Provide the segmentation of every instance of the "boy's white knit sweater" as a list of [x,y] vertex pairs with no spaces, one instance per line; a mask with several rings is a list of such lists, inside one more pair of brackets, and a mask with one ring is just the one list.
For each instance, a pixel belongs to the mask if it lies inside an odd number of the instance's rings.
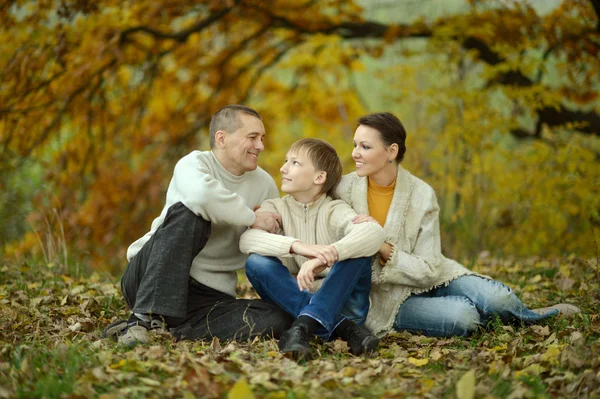
[[259,205],[267,198],[278,198],[279,194],[274,180],[261,168],[236,176],[228,172],[218,161],[211,151],[194,151],[178,161],[168,188],[165,205],[160,215],[152,222],[151,230],[129,247],[127,253],[128,262],[134,257],[164,221],[168,208],[180,201],[197,215],[211,222],[211,233],[207,244],[194,259],[189,273],[195,280],[207,286],[232,296],[236,295],[237,276],[236,271],[244,267],[247,256],[239,251],[239,239],[243,232],[255,222],[254,206]]
[[287,195],[282,198],[265,200],[258,211],[277,212],[282,216],[283,227],[275,235],[258,229],[249,229],[240,238],[240,248],[243,253],[255,253],[266,256],[273,256],[281,258],[292,274],[297,274],[302,264],[309,259],[299,255],[290,254],[292,243],[298,240],[308,244],[327,245],[333,245],[337,251],[340,261],[352,258],[371,256],[377,252],[383,243],[385,237],[383,229],[378,223],[368,222],[353,225],[352,220],[357,214],[349,205],[340,200],[335,200],[324,194],[314,202],[307,204],[297,202],[291,195]]

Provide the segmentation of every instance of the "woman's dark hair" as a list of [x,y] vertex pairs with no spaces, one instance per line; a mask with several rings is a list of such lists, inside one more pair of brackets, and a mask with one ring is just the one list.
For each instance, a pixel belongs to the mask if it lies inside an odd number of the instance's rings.
[[375,129],[380,133],[382,140],[386,146],[396,143],[399,147],[396,159],[398,163],[402,162],[406,149],[406,132],[400,120],[394,115],[388,112],[384,112],[380,113],[375,113],[364,116],[358,120],[360,125],[368,126]]

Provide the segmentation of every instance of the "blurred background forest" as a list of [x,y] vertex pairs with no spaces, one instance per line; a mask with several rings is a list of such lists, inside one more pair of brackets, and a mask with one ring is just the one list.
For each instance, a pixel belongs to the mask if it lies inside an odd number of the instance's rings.
[[39,260],[120,274],[125,265],[125,250],[130,243],[145,233],[163,206],[166,189],[176,161],[194,149],[208,149],[208,124],[211,114],[228,103],[243,103],[260,111],[267,129],[266,148],[258,163],[280,181],[279,168],[289,144],[305,135],[329,140],[339,151],[347,173],[354,170],[350,155],[357,118],[368,112],[391,111],[400,117],[409,132],[404,167],[433,186],[440,202],[443,246],[447,255],[464,261],[485,251],[495,256],[562,255],[597,257],[600,233],[600,0],[318,0],[155,0],[151,1],[81,0],[7,0],[0,5],[0,255],[8,262],[19,264]]

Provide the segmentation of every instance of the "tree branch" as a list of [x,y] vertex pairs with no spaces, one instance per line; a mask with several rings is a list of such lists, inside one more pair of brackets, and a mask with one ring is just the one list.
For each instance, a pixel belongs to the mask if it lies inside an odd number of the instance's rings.
[[596,27],[596,31],[600,32],[600,0],[590,0],[590,2],[591,2],[595,12],[598,19],[598,21]]
[[85,84],[83,84],[69,95],[62,106],[58,111],[49,125],[45,127],[42,133],[25,152],[22,156],[22,163],[28,158],[32,151],[42,143],[48,136],[52,130],[61,120],[63,115],[66,111],[71,102],[87,88],[89,83],[92,82],[95,77],[99,77],[103,72],[116,64],[116,60],[113,60],[108,63],[96,71]]
[[594,112],[588,111],[589,112],[582,111],[570,110],[561,105],[559,109],[551,107],[545,107],[538,111],[538,114],[540,122],[549,126],[559,126],[568,123],[583,123],[586,125],[576,128],[579,132],[592,135],[600,136],[600,115]]
[[521,128],[512,130],[510,134],[519,139],[537,139],[541,138],[541,128],[543,124],[550,127],[564,125],[570,123],[576,123],[583,124],[583,126],[579,126],[575,129],[581,133],[591,135],[600,136],[600,115],[594,112],[588,111],[583,111],[571,110],[561,105],[558,109],[553,107],[545,107],[537,111],[538,119],[534,132],[530,132]]
[[[243,40],[218,63],[218,70],[223,71],[225,66],[231,59],[235,55],[240,51],[250,42],[265,34],[269,28],[269,24],[265,24],[265,25],[249,36]],[[216,85],[215,92],[219,92],[223,88],[225,81],[225,75],[224,73],[220,75],[218,84]]]
[[147,33],[153,36],[157,39],[166,40],[174,40],[180,43],[185,42],[191,34],[196,33],[201,31],[225,16],[233,9],[230,7],[217,11],[216,13],[209,16],[205,19],[200,21],[189,28],[175,33],[168,33],[145,26],[138,26],[126,29],[120,33],[120,44],[126,43],[130,35],[139,32]]
[[283,16],[274,14],[271,10],[263,7],[256,6],[250,7],[268,15],[272,20],[275,27],[281,27],[295,31],[299,33],[312,34],[319,34],[319,33],[331,35],[335,34],[345,39],[382,38],[390,30],[397,27],[399,32],[405,32],[402,38],[415,37],[429,37],[433,34],[430,29],[424,27],[419,31],[410,26],[402,25],[394,26],[372,21],[356,22],[345,22],[335,25],[331,25],[308,27],[302,26]]
[[290,50],[295,47],[299,43],[292,43],[279,52],[273,59],[256,70],[249,85],[248,86],[244,95],[241,99],[241,103],[245,102],[249,96],[252,90],[264,72],[272,67],[279,62],[284,55]]
[[63,72],[62,71],[55,74],[51,77],[39,83],[37,86],[24,91],[22,95],[16,99],[9,105],[5,108],[0,108],[0,115],[4,113],[16,113],[25,114],[31,110],[32,110],[49,105],[55,102],[55,100],[52,100],[45,103],[30,106],[30,107],[18,109],[13,109],[28,96],[34,94],[40,90],[46,87],[52,83],[56,79],[62,76]]

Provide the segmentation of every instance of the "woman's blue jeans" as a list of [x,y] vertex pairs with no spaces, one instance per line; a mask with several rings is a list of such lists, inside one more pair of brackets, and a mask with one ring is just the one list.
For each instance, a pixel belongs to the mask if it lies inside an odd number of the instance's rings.
[[402,331],[419,332],[425,335],[437,337],[467,336],[476,331],[479,326],[485,326],[496,314],[504,322],[522,322],[528,324],[556,315],[560,312],[555,309],[542,315],[538,315],[525,306],[517,297],[508,286],[500,282],[475,276],[462,276],[445,286],[439,287],[425,293],[417,295],[411,295],[400,307],[393,326],[395,330]]
[[319,290],[315,294],[300,290],[296,280],[278,258],[251,254],[246,263],[246,275],[261,298],[266,301],[276,304],[295,318],[305,315],[315,319],[321,324],[322,328],[317,329],[316,334],[326,339],[330,338],[337,325],[347,318],[358,324],[364,323],[369,309],[369,296],[371,280],[371,257],[349,259],[334,263]]

